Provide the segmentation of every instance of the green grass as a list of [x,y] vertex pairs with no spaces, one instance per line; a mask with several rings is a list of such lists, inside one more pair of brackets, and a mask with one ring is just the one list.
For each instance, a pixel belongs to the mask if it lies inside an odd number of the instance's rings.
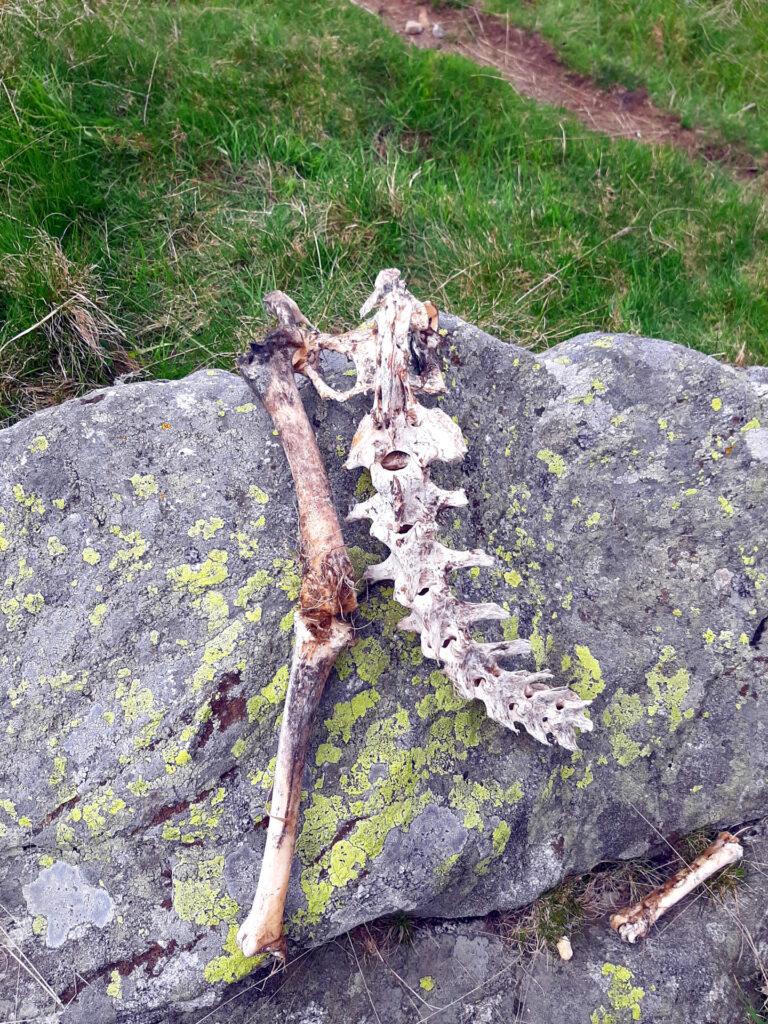
[[743,141],[757,153],[768,150],[768,6],[763,0],[484,0],[485,9],[508,14],[514,23],[539,31],[556,46],[565,61],[576,69],[594,76],[605,86],[618,82],[630,88],[645,86],[657,104],[680,114],[687,127],[700,125],[728,142]]
[[[761,194],[676,153],[590,135],[577,123],[519,98],[507,86],[461,58],[409,49],[364,12],[341,0],[229,0],[225,3],[51,0],[7,2],[0,10],[0,420],[141,366],[157,376],[179,376],[202,364],[231,366],[232,353],[265,325],[260,295],[277,286],[291,293],[313,322],[332,329],[349,325],[380,267],[398,265],[418,293],[504,336],[541,348],[586,329],[629,330],[669,338],[732,358],[744,345],[753,361],[768,355],[768,233]],[[45,324],[16,340],[15,336],[54,311]]]

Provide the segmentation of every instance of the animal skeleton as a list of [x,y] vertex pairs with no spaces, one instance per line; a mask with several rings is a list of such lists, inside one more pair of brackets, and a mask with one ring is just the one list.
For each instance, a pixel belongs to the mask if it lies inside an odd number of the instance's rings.
[[[283,326],[267,338],[268,347],[283,353],[283,370],[288,366],[286,351],[292,349],[292,369],[309,377],[321,398],[345,401],[373,391],[373,407],[358,426],[345,467],[349,469],[368,469],[376,495],[352,508],[348,520],[370,519],[370,533],[390,549],[386,560],[365,570],[367,582],[392,581],[395,599],[409,610],[399,628],[419,633],[423,655],[438,662],[462,698],[482,700],[490,717],[516,732],[519,724],[544,745],[550,737],[571,751],[576,748],[577,729],[589,732],[593,724],[583,711],[589,703],[565,687],[552,687],[550,672],[508,669],[508,660],[530,654],[531,646],[525,639],[478,642],[470,630],[477,622],[508,619],[508,612],[497,603],[467,603],[452,593],[449,574],[456,569],[495,564],[483,550],[454,551],[438,541],[438,515],[443,509],[467,505],[465,490],[443,490],[430,479],[429,467],[434,461],[453,463],[462,459],[467,449],[459,427],[441,409],[422,406],[415,397],[417,392],[433,395],[446,390],[437,353],[441,340],[435,307],[413,298],[397,270],[391,268],[378,274],[374,291],[359,312],[363,318],[377,308],[375,320],[337,337],[313,329],[294,302],[280,291],[265,296],[265,305]],[[291,862],[283,852],[278,863],[270,851],[282,842],[293,852],[297,816],[290,819],[293,836],[270,820],[265,857],[254,905],[237,938],[246,955],[266,950],[282,952],[284,947],[275,935],[277,898],[265,903],[270,894],[281,893],[281,921]],[[290,684],[278,749],[272,814],[281,814],[285,803],[297,808],[302,769],[293,760],[291,773],[286,762],[297,754],[290,734],[294,717],[308,730],[309,713],[305,707],[295,716],[294,704],[305,700],[299,688]],[[324,350],[342,353],[354,362],[357,378],[355,385],[343,393],[328,385],[318,371],[319,355]],[[311,527],[302,503],[301,466],[291,455],[289,441],[277,420],[283,416],[273,387],[271,404],[264,402],[280,430],[299,493],[302,543]],[[291,680],[301,675],[304,610],[296,618],[296,642]],[[250,366],[259,365],[258,346],[252,346],[250,361],[241,361],[241,371],[254,387]],[[287,800],[284,790],[288,777],[295,790]],[[337,552],[342,550],[340,533],[331,538]],[[349,641],[345,631],[336,653]],[[282,873],[278,879],[271,877],[277,866]]]

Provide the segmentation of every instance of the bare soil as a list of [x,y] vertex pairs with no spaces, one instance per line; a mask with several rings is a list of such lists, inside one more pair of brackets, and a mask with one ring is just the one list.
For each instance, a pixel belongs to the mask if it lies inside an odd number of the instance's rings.
[[[563,108],[576,116],[587,128],[613,138],[628,138],[646,143],[672,146],[698,158],[725,166],[741,178],[753,178],[768,170],[768,157],[756,157],[744,148],[715,139],[700,130],[683,127],[679,118],[655,106],[644,89],[630,90],[620,86],[603,89],[588,77],[568,69],[560,60],[554,48],[539,35],[511,26],[505,18],[488,14],[475,7],[428,6],[415,0],[351,0],[378,17],[415,46],[462,54],[480,65],[494,69],[522,95],[541,103]],[[406,33],[407,22],[417,22],[423,27],[419,34]],[[432,30],[439,25],[437,36]]]

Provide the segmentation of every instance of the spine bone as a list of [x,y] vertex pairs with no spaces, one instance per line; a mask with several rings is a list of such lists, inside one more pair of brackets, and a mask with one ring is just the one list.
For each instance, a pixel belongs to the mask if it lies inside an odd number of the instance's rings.
[[[442,509],[466,505],[464,490],[444,491],[431,482],[429,468],[433,462],[454,463],[464,458],[466,447],[459,427],[440,408],[425,408],[415,397],[416,390],[433,394],[445,390],[436,352],[439,342],[436,310],[410,295],[397,269],[379,273],[374,291],[360,311],[362,317],[377,308],[375,323],[335,338],[316,333],[310,347],[346,352],[354,361],[359,374],[354,394],[374,392],[373,408],[358,425],[345,466],[368,469],[376,495],[352,508],[349,520],[370,519],[370,533],[389,548],[389,557],[365,571],[368,582],[392,581],[396,600],[410,610],[399,627],[420,633],[422,654],[438,662],[462,698],[482,700],[490,717],[515,732],[520,725],[544,745],[551,739],[569,750],[577,749],[577,730],[590,731],[593,725],[583,710],[589,703],[568,688],[550,685],[551,673],[508,669],[508,659],[528,655],[531,645],[525,640],[481,644],[472,637],[471,626],[476,622],[507,618],[505,610],[494,603],[472,604],[459,599],[450,589],[450,573],[456,569],[494,565],[494,560],[482,550],[455,551],[438,541],[438,515]],[[338,397],[327,386],[318,388],[321,397]],[[313,381],[319,376],[313,366],[310,376]]]

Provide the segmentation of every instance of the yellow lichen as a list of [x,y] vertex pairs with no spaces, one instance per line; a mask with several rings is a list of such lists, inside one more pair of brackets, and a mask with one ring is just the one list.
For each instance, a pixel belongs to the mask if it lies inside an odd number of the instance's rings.
[[609,729],[609,740],[614,758],[620,766],[627,767],[639,758],[648,756],[651,748],[647,745],[642,745],[630,736],[629,730],[640,723],[645,717],[644,707],[637,694],[628,694],[620,687],[614,695],[610,703],[603,713],[602,718],[604,725]]
[[690,676],[686,667],[680,667],[674,672],[669,672],[669,665],[677,659],[676,650],[667,644],[662,650],[659,660],[646,677],[647,683],[656,701],[647,709],[650,716],[654,715],[662,705],[666,710],[669,718],[669,731],[674,732],[684,719],[693,717],[694,709],[680,710],[690,688]]
[[584,700],[593,700],[602,693],[605,688],[605,684],[599,663],[587,646],[577,644],[574,648],[576,659],[573,669],[576,676],[576,682],[572,683],[572,689]]
[[[58,537],[51,535],[47,541],[47,549],[49,554],[52,558],[64,555],[67,553],[68,549],[60,540]],[[2,531],[2,527],[0,527],[0,534]],[[2,550],[2,546],[0,544],[0,550]]]
[[206,588],[220,585],[228,576],[227,564],[228,554],[225,550],[212,549],[203,563],[197,566],[187,564],[177,567],[169,568],[166,573],[167,578],[172,582],[177,590],[186,591],[193,595],[202,594]]
[[632,984],[634,977],[633,972],[626,967],[604,962],[601,972],[604,977],[610,978],[609,986],[606,994],[610,1003],[610,1011],[602,1006],[593,1012],[590,1018],[590,1024],[625,1024],[641,1020],[641,1002],[645,994],[644,989]]
[[[222,882],[224,866],[224,856],[220,855],[194,864],[185,864],[176,867],[173,882],[173,909],[181,919],[210,927],[214,927],[224,921],[232,922],[238,915],[239,907],[235,900],[222,891]],[[186,877],[178,877],[182,870]]]
[[101,626],[107,613],[108,608],[105,603],[97,604],[89,616],[89,621],[93,627],[97,627]]
[[110,980],[106,987],[107,995],[114,1000],[118,1000],[122,999],[122,979],[119,970],[115,969],[110,972]]
[[269,495],[261,488],[257,485],[250,485],[248,492],[249,496],[259,504],[264,505],[269,501]]
[[27,445],[27,449],[31,452],[37,454],[41,454],[47,451],[49,447],[48,439],[43,435],[38,435]]
[[566,465],[563,458],[549,449],[542,449],[537,452],[537,458],[546,464],[548,471],[560,479],[566,474]]
[[245,957],[237,944],[237,925],[233,924],[229,928],[223,948],[223,954],[211,960],[204,968],[204,976],[209,983],[214,984],[220,982],[229,984],[240,980],[248,975],[264,963],[269,958],[269,954],[260,954],[254,957]]
[[201,537],[207,540],[212,539],[218,531],[224,527],[224,520],[219,516],[215,515],[206,520],[202,518],[196,520],[195,524],[188,530],[188,536],[192,538]]
[[154,475],[150,474],[143,475],[136,473],[130,479],[134,491],[137,497],[141,500],[146,500],[158,493],[159,487]]
[[27,510],[39,515],[44,515],[45,509],[42,501],[34,492],[26,493],[21,483],[13,486],[12,491],[15,501]]

